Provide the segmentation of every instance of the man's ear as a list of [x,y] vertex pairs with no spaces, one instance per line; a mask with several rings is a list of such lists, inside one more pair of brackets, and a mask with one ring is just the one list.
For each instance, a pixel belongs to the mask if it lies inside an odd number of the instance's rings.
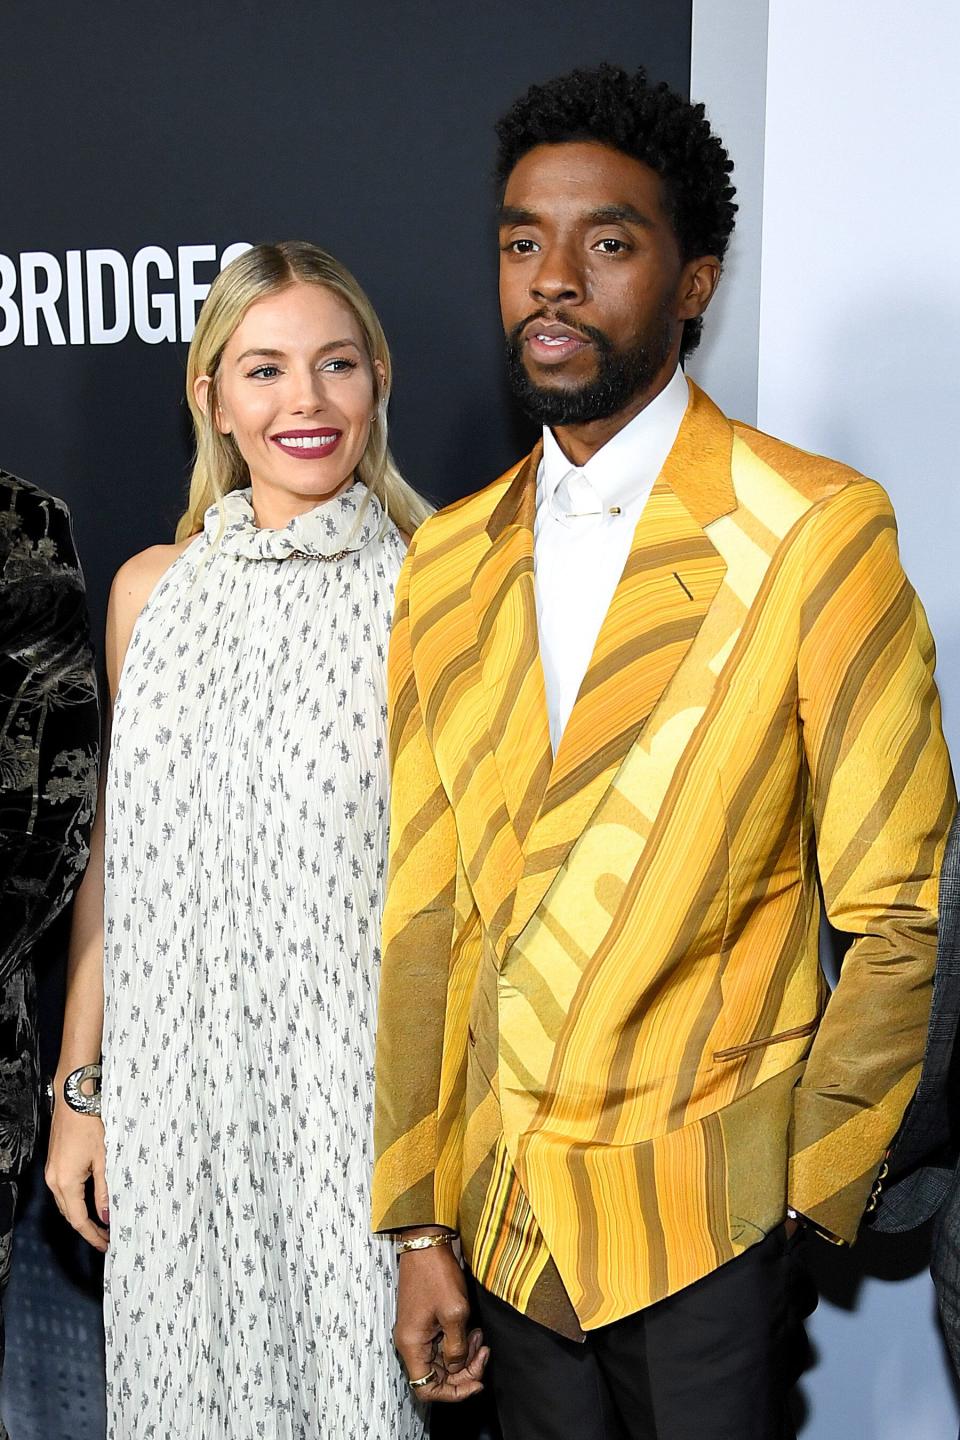
[[213,420],[220,432],[224,434],[231,433],[232,428],[223,415],[220,405],[217,402],[212,377],[208,375],[199,375],[194,382],[194,397],[198,406],[204,414],[208,414],[208,407],[213,400]]
[[722,268],[720,260],[715,256],[709,255],[693,259],[685,265],[680,279],[678,318],[684,320],[696,319],[704,313],[713,297],[720,279]]

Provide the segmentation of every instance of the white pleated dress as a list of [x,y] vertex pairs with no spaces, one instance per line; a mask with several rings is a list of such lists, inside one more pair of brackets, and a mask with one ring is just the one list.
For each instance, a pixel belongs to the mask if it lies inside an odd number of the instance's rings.
[[414,1440],[425,1432],[393,1347],[395,1268],[390,1244],[369,1232],[374,1042],[388,819],[385,660],[402,540],[360,482],[280,530],[257,529],[248,491],[230,494],[223,537],[216,508],[208,512],[204,533],[175,561],[145,606],[129,644],[115,709],[106,804],[104,1112],[111,1219],[105,1302],[109,1440]]

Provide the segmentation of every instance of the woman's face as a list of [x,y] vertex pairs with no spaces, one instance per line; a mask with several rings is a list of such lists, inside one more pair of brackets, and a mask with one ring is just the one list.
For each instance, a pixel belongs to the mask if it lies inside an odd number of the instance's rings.
[[[296,514],[335,494],[350,480],[363,454],[376,406],[376,388],[361,329],[350,307],[332,291],[315,284],[298,282],[251,305],[223,350],[213,416],[221,432],[232,435],[249,469],[256,508],[272,513],[289,509]],[[201,406],[210,402],[210,379],[199,377],[196,395]],[[380,381],[384,380],[383,367],[377,362]]]

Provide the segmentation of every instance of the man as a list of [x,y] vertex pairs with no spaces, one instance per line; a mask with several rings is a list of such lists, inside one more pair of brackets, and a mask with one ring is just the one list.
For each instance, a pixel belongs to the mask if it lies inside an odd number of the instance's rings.
[[891,1223],[881,1209],[876,1228],[897,1231],[913,1228],[934,1213],[931,1267],[947,1347],[956,1373],[960,1378],[960,1189],[958,1087],[960,1056],[956,1049],[956,1031],[960,1000],[960,815],[950,834],[943,862],[939,896],[939,950],[932,1021],[921,1080],[900,1142],[910,1144],[913,1152],[928,1156],[927,1162],[901,1182],[904,1195]]
[[[637,76],[604,66],[531,89],[500,122],[500,296],[513,389],[544,429],[542,445],[494,485],[431,518],[415,536],[399,586],[391,660],[394,807],[380,1015],[375,1225],[402,1231],[397,1345],[422,1399],[455,1399],[478,1388],[487,1349],[465,1336],[464,1280],[447,1240],[458,1229],[477,1298],[505,1440],[629,1437],[765,1440],[788,1435],[791,1234],[798,1223],[851,1243],[919,1074],[935,956],[936,875],[954,804],[925,617],[899,565],[893,514],[881,488],[847,469],[730,421],[677,368],[696,343],[734,222],[729,161],[699,108]],[[854,938],[832,999],[820,971],[818,871],[831,921]]]
[[[99,708],[84,589],[66,505],[35,487],[0,470],[0,1295],[9,1276],[18,1175],[31,1158],[37,1126],[38,1074],[36,991],[31,955],[36,942],[71,897],[85,869],[95,800],[99,742]],[[3,1328],[0,1315],[0,1362],[2,1366]]]

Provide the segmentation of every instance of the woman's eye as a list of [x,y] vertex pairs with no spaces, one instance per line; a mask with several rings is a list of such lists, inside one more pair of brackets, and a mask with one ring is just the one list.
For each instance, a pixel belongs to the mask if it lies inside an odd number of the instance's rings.
[[256,367],[249,372],[248,378],[254,378],[273,379],[279,372],[279,368],[274,365],[265,364]]
[[325,362],[323,369],[337,373],[354,370],[357,366],[357,361],[344,357],[336,357]]

